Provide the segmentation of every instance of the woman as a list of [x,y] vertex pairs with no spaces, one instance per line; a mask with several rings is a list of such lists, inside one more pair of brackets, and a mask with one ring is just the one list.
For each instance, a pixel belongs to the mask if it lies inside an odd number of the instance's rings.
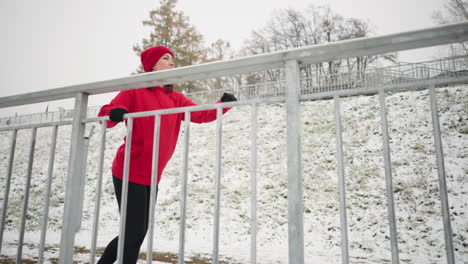
[[[146,235],[148,224],[153,142],[154,126],[154,117],[134,118],[130,160],[128,196],[123,263],[136,263],[141,245]],[[172,84],[164,87],[159,86],[148,88],[142,88],[120,92],[111,102],[100,109],[99,116],[109,116],[108,128],[112,128],[123,120],[124,114],[128,113],[197,105],[182,94],[173,90]],[[157,184],[161,179],[162,172],[172,156],[177,142],[181,123],[184,118],[184,113],[161,115],[160,126],[160,134],[158,162]],[[147,49],[141,53],[141,61],[145,72],[174,69],[174,56],[171,50],[163,46],[158,46]],[[112,165],[113,182],[117,201],[120,211],[122,182],[125,151],[125,141],[118,149]],[[113,263],[117,258],[118,235],[107,246],[98,263]],[[191,112],[191,121],[198,123],[210,122],[216,120],[216,109],[211,110]],[[225,93],[219,102],[237,101],[233,95]],[[229,109],[223,109],[224,114]]]

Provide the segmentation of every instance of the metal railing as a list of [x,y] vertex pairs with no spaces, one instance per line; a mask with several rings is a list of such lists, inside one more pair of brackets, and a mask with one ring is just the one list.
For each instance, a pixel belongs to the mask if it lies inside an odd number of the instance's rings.
[[[301,94],[310,94],[328,91],[360,88],[361,89],[380,87],[387,85],[395,86],[406,85],[420,81],[429,80],[436,80],[442,83],[457,77],[463,77],[468,75],[468,56],[456,56],[430,61],[415,63],[400,63],[396,65],[384,67],[370,67],[361,72],[343,67],[336,74],[321,73],[310,76],[301,76]],[[285,87],[284,72],[280,69],[277,73],[279,80],[273,81],[259,81],[253,84],[240,85],[233,85],[223,89],[190,93],[185,95],[198,104],[206,104],[218,100],[224,92],[229,92],[234,94],[241,100],[250,100],[262,98],[277,97],[285,96]],[[0,118],[0,127],[8,127],[71,120],[73,116],[73,110],[63,110],[55,112],[47,112],[13,116]],[[87,118],[97,117],[100,106],[95,106],[87,108]]]
[[[287,118],[288,237],[289,263],[304,263],[303,185],[302,172],[300,114],[300,102],[324,98],[333,98],[335,105],[336,138],[342,244],[342,263],[349,263],[344,166],[341,138],[340,98],[344,96],[366,94],[379,94],[380,108],[388,209],[392,258],[392,263],[399,263],[399,256],[395,215],[387,122],[386,117],[385,93],[406,89],[419,89],[423,87],[429,89],[436,153],[447,260],[448,263],[455,263],[453,241],[447,195],[442,147],[435,90],[438,85],[464,82],[468,80],[467,75],[455,76],[441,80],[437,78],[406,82],[402,85],[387,84],[379,85],[371,77],[367,81],[372,84],[362,87],[334,87],[316,90],[307,88],[305,93],[300,78],[300,65],[336,59],[378,54],[464,41],[468,41],[468,22],[384,36],[345,41],[225,61],[144,74],[106,81],[0,98],[0,108],[67,98],[76,98],[72,121],[52,121],[48,123],[1,128],[0,131],[12,131],[2,212],[0,236],[0,246],[3,241],[3,234],[18,129],[32,129],[26,185],[17,254],[17,263],[21,263],[28,197],[30,189],[31,167],[33,163],[36,129],[41,126],[51,126],[55,128],[51,138],[55,142],[57,126],[72,123],[69,171],[67,179],[59,259],[59,263],[72,263],[75,232],[80,220],[78,208],[81,200],[84,181],[82,165],[85,158],[85,124],[102,121],[97,193],[101,193],[102,166],[106,135],[105,128],[107,117],[86,118],[88,95],[216,77],[284,67],[285,76],[284,91],[272,89],[278,96],[263,98],[259,97],[229,103],[204,105],[127,114],[123,116],[128,120],[123,186],[122,191],[122,208],[126,208],[129,171],[129,158],[133,119],[152,115],[156,119],[153,149],[150,228],[148,236],[147,261],[151,263],[154,217],[155,185],[160,117],[167,114],[180,113],[185,114],[183,149],[181,214],[179,244],[179,264],[184,262],[186,200],[187,194],[187,180],[188,144],[191,112],[210,109],[217,109],[214,228],[213,251],[213,263],[219,263],[219,223],[222,135],[222,108],[249,105],[253,106],[251,138],[256,139],[257,104],[282,102],[286,104]],[[256,194],[257,156],[256,141],[252,139],[251,156],[252,214],[251,263],[256,263]],[[126,210],[121,211],[118,262],[122,264]],[[99,198],[97,201],[93,232],[92,256],[94,258],[99,214]],[[45,235],[47,223],[45,218],[41,231]],[[53,158],[48,169],[53,172]],[[50,153],[53,157],[55,143]]]

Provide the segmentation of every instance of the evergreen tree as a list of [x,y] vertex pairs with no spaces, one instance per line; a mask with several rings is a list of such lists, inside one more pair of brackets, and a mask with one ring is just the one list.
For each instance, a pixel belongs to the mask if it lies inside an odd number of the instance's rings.
[[[204,61],[206,51],[203,46],[203,36],[198,32],[194,26],[189,23],[189,18],[182,12],[175,9],[178,0],[161,0],[158,9],[149,11],[149,19],[142,22],[144,26],[148,26],[152,29],[148,38],[142,39],[141,44],[137,44],[132,47],[137,56],[140,56],[141,52],[148,48],[160,45],[163,45],[172,50],[175,56],[175,63],[177,67],[186,66],[196,64]],[[192,92],[198,90],[203,89],[203,85],[198,82],[188,82],[181,84],[176,84],[176,90],[181,91]],[[142,65],[139,65],[135,73],[144,73]]]

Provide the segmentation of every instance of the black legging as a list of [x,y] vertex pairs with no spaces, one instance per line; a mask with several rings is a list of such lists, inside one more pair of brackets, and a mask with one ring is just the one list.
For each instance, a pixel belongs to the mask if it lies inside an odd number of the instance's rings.
[[[124,250],[123,263],[136,263],[142,242],[143,242],[148,228],[148,224],[150,196],[150,186],[143,185],[129,182],[128,191],[127,207]],[[118,239],[118,235],[108,244],[103,254],[97,264],[110,264],[117,260]],[[113,180],[116,197],[120,211],[121,200],[122,180],[114,176]],[[156,185],[156,196],[159,190]]]

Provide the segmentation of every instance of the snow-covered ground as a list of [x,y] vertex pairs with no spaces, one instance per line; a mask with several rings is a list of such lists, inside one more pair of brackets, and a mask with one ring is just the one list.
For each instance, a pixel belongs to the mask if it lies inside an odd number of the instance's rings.
[[[402,263],[446,263],[444,235],[438,189],[438,180],[428,91],[398,93],[387,96],[390,143],[400,258]],[[387,213],[378,96],[362,96],[342,99],[341,104],[342,114],[350,259],[352,263],[388,263],[391,259]],[[304,207],[305,255],[306,263],[341,263],[339,210],[337,181],[334,111],[333,100],[304,102],[301,109],[303,144],[302,148],[304,187]],[[287,192],[286,111],[283,103],[259,106],[258,123],[258,263],[288,263],[287,232]],[[221,198],[220,255],[222,259],[232,258],[232,263],[249,263],[250,249],[250,105],[233,109],[223,117],[223,168]],[[457,263],[468,263],[468,157],[468,86],[437,89],[455,252]],[[186,257],[201,255],[209,258],[212,252],[214,199],[215,123],[198,125],[191,123],[186,247]],[[161,182],[157,205],[154,245],[155,251],[177,253],[178,249],[182,147],[178,146],[172,160],[166,169]],[[29,259],[37,258],[50,144],[51,128],[40,128],[38,132],[27,221],[27,227],[23,257]],[[7,217],[7,225],[0,260],[15,257],[24,192],[30,131],[19,131]],[[48,226],[46,260],[57,258],[64,198],[64,190],[68,161],[70,127],[60,127],[57,147]],[[120,125],[108,131],[98,242],[98,247],[104,247],[118,232],[118,215],[110,172],[113,156],[125,133],[124,127]],[[75,246],[89,249],[96,196],[97,163],[99,152],[99,132],[91,138],[86,184],[82,230],[77,233]],[[0,194],[3,201],[10,133],[0,133]],[[89,262],[89,253],[75,255],[75,260],[81,263]]]

